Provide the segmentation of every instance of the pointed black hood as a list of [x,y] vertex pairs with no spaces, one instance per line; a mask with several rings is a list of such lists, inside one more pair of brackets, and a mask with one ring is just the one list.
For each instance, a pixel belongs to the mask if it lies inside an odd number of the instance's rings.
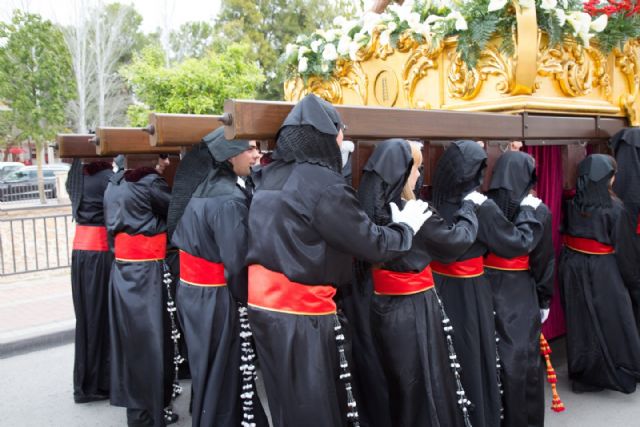
[[615,161],[611,156],[600,154],[593,154],[584,159],[578,166],[578,178],[576,188],[576,194],[573,203],[582,213],[597,208],[606,208],[611,207],[611,195],[609,191],[609,183],[611,178],[615,173]]
[[536,179],[535,161],[531,156],[523,152],[517,151],[507,151],[497,160],[493,172],[488,195],[501,209],[508,219],[513,220],[518,211],[520,203],[533,187],[536,183]]

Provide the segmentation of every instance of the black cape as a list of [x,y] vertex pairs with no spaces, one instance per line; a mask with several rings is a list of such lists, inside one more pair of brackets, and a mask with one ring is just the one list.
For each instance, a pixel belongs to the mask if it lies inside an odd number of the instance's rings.
[[[553,290],[554,266],[554,251],[551,230],[551,213],[545,205],[541,205],[535,212],[536,217],[543,226],[536,238],[538,242],[530,254],[530,271],[515,271],[485,268],[485,274],[491,285],[496,316],[496,331],[499,339],[498,346],[502,369],[504,425],[516,427],[544,426],[544,375],[540,353],[539,340],[541,331],[540,308],[548,308]],[[498,203],[504,214],[517,216],[520,202],[535,183],[535,170],[532,157],[522,152],[507,152],[500,157],[495,166],[488,196]]]
[[[74,365],[74,398],[76,402],[90,401],[100,397],[107,398],[109,394],[109,332],[108,309],[108,291],[110,272],[114,256],[111,251],[72,250],[71,275],[72,294],[76,319]],[[74,178],[70,177],[70,194],[73,200],[73,216],[76,224],[86,226],[104,226],[103,197],[109,180],[113,174],[109,164],[98,162],[78,168],[74,173],[82,174],[80,179],[75,180],[79,185],[77,189],[73,185]]]
[[[109,314],[111,331],[111,401],[112,405],[148,411],[156,426],[164,425],[163,409],[170,402],[172,378],[169,374],[172,370],[168,318],[166,314],[166,293],[162,278],[162,261],[138,262],[125,262],[115,261],[111,273]],[[166,232],[166,218],[170,195],[170,190],[165,180],[148,167],[113,175],[105,194],[104,200],[106,225],[109,233],[113,235],[123,232],[133,235],[139,234],[151,236]]]
[[[640,274],[634,248],[633,236],[634,224],[620,200],[613,197],[605,208],[592,205],[587,211],[577,207],[574,199],[567,203],[563,225],[563,234],[595,240],[614,247],[616,253],[607,255],[591,255],[564,248],[561,256],[560,271],[561,294],[566,318],[569,375],[578,388],[585,387],[607,388],[627,393],[633,392],[640,377],[640,336],[635,322],[630,294],[637,295],[640,284]],[[600,185],[607,187],[610,174],[600,180]],[[577,195],[582,192],[579,179]]]

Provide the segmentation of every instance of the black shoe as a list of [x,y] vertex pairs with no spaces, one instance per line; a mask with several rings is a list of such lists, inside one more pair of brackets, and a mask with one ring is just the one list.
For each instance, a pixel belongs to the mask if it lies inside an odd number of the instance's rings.
[[86,395],[74,396],[74,401],[79,404],[97,401],[105,400],[109,399],[109,395],[107,394],[88,394],[90,395]]
[[572,381],[572,391],[577,394],[587,393],[592,392],[599,392],[604,390],[604,387],[601,387],[587,384],[576,381]]

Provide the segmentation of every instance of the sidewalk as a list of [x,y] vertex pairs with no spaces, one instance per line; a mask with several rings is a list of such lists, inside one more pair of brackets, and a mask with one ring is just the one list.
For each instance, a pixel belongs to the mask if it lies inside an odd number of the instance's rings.
[[70,271],[68,267],[64,269],[10,276],[0,278],[0,358],[5,358],[17,354],[66,343],[72,342],[74,337],[75,321],[71,292]]

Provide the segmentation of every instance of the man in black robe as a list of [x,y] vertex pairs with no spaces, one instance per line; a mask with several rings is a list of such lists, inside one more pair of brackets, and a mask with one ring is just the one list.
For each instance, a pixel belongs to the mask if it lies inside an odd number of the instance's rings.
[[[635,246],[637,253],[637,260],[640,260],[640,128],[625,128],[616,134],[611,140],[611,147],[615,156],[618,168],[613,186],[616,195],[624,202],[624,206],[631,216],[635,229]],[[639,332],[640,330],[640,293],[632,291],[631,296]]]
[[[536,243],[535,236],[540,234],[542,227],[535,215],[535,208],[542,202],[538,199],[528,195],[521,203],[520,211],[513,222],[509,221],[493,201],[487,200],[477,209],[478,231],[476,240],[470,248],[453,263],[431,262],[438,291],[454,329],[454,343],[462,369],[462,384],[473,407],[471,414],[471,424],[475,427],[491,427],[501,425],[501,397],[496,359],[497,355],[494,310],[491,289],[484,275],[483,257],[488,251],[508,259],[529,252]],[[466,140],[452,143],[439,160],[433,179],[433,203],[440,214],[451,225],[454,221],[454,215],[461,207],[464,196],[481,185],[488,156],[477,142]]]
[[314,95],[308,95],[295,106],[285,120],[277,136],[277,147],[273,155],[274,162],[260,170],[249,216],[249,317],[253,331],[274,426],[341,426],[357,417],[347,366],[347,355],[343,345],[344,333],[336,315],[336,305],[333,299],[336,288],[351,281],[353,255],[371,262],[380,262],[403,253],[410,248],[413,235],[427,218],[424,203],[414,201],[392,216],[392,223],[384,227],[375,225],[360,208],[355,192],[345,181],[341,173],[341,158],[339,146],[342,140],[343,123],[334,107]]
[[[498,349],[502,365],[502,375],[504,415],[504,425],[512,427],[544,426],[544,375],[539,342],[542,324],[548,314],[551,297],[553,293],[554,267],[554,250],[551,231],[551,211],[542,203],[534,213],[543,227],[535,238],[538,242],[531,253],[522,252],[518,257],[504,258],[492,253],[485,255],[485,274],[491,284],[496,315],[496,331],[499,339]],[[508,221],[515,221],[520,211],[520,204],[536,183],[535,160],[527,154],[519,151],[507,151],[496,161],[489,189],[489,198],[498,205]]]
[[121,171],[111,178],[104,197],[106,228],[115,240],[115,259],[111,275],[109,314],[111,331],[111,405],[127,407],[128,426],[163,426],[177,421],[177,414],[165,414],[164,408],[170,403],[172,379],[168,374],[171,370],[169,330],[166,302],[166,288],[163,282],[164,261],[166,254],[166,218],[170,195],[170,190],[165,180],[157,174],[154,168],[143,167],[133,170]]
[[241,356],[253,358],[250,338],[241,339],[249,330],[241,327],[240,317],[246,317],[247,277],[246,255],[249,235],[247,228],[250,201],[247,194],[238,184],[238,178],[248,176],[259,155],[254,141],[238,140],[229,141],[224,138],[223,129],[220,128],[204,138],[210,154],[209,172],[206,178],[197,186],[173,234],[172,241],[180,250],[180,280],[176,297],[179,316],[189,351],[189,362],[192,375],[192,426],[240,426],[242,422],[255,423],[259,426],[268,426],[267,420],[257,397],[253,375],[255,371],[241,373],[241,365],[252,364],[252,360],[241,361]]
[[619,199],[611,194],[611,186],[615,173],[615,161],[611,156],[596,154],[589,156],[579,164],[575,197],[566,204],[563,226],[564,246],[559,267],[562,301],[564,306],[567,329],[568,370],[574,391],[580,392],[600,390],[606,388],[626,393],[634,392],[640,378],[640,335],[635,324],[630,294],[640,289],[640,270],[634,248],[634,225],[630,216]]
[[66,185],[72,202],[72,212],[76,227],[72,253],[71,272],[72,293],[76,320],[74,370],[74,399],[77,404],[109,398],[109,333],[108,310],[108,286],[113,257],[108,245],[106,229],[104,223],[103,198],[109,180],[113,174],[111,162],[98,161],[84,165],[77,159],[70,170]]

